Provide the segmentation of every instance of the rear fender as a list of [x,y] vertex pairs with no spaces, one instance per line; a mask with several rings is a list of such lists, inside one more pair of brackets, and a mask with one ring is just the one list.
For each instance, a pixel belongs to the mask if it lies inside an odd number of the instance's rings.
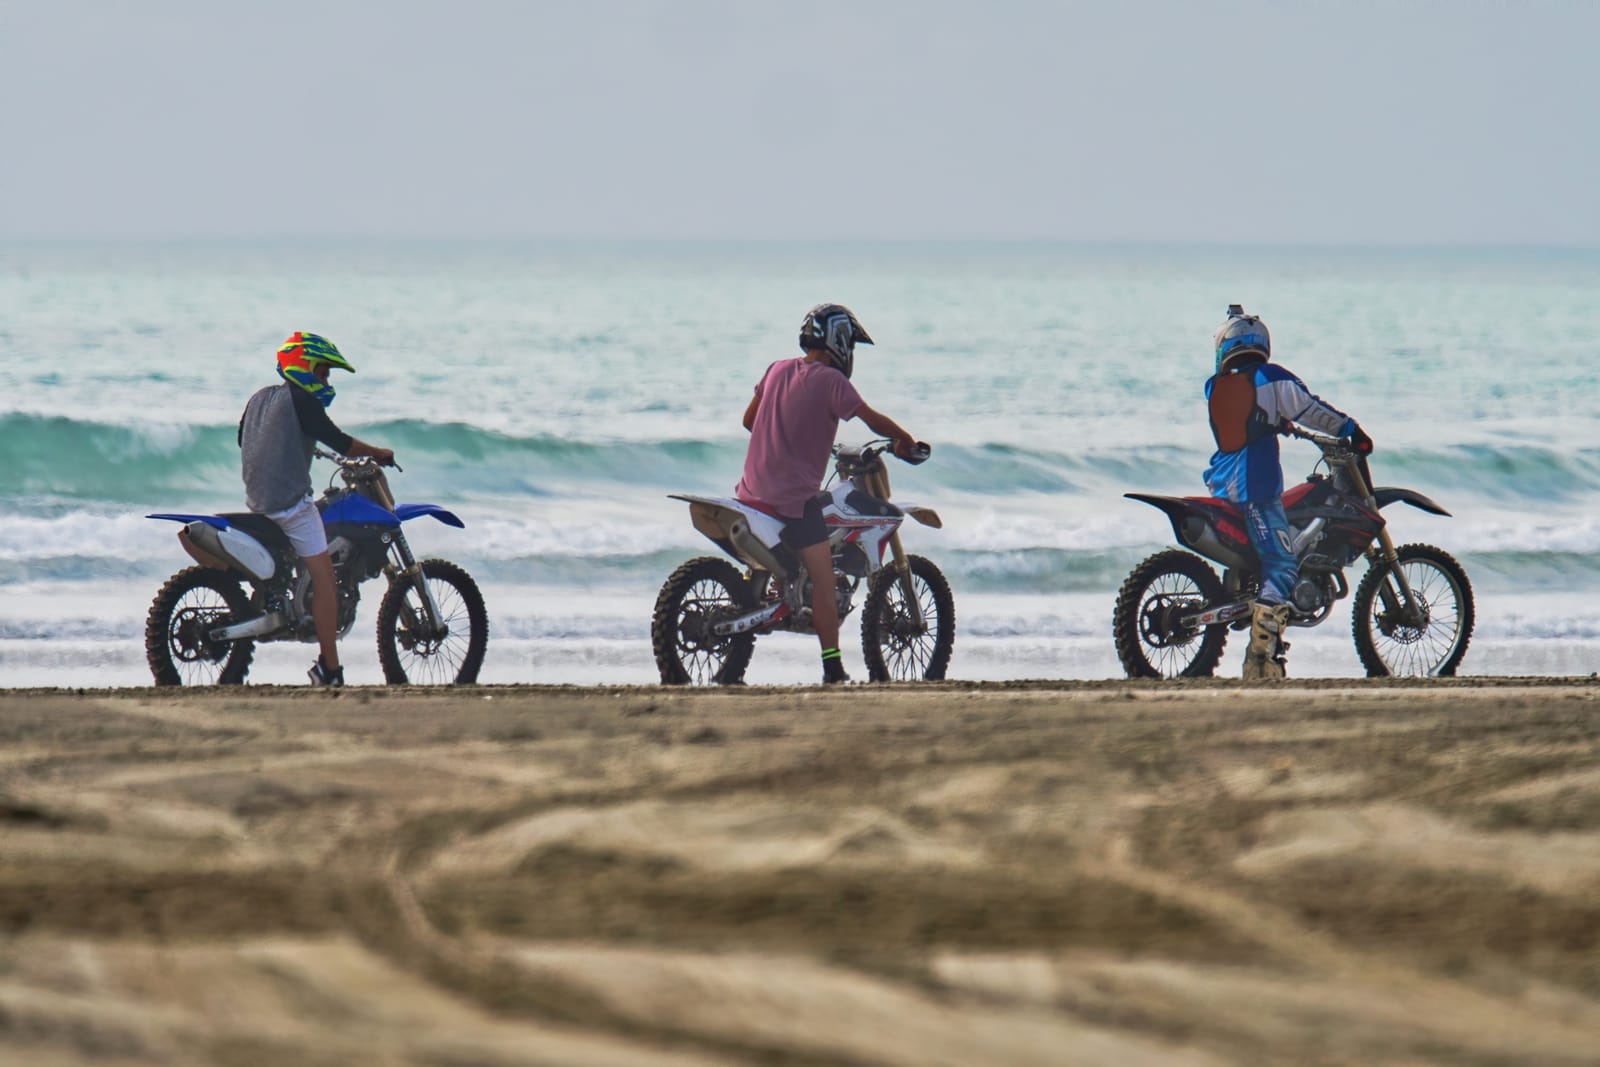
[[731,529],[736,521],[742,520],[762,544],[769,546],[778,544],[784,524],[781,520],[758,509],[732,498],[714,498],[684,494],[669,494],[670,498],[684,501],[690,505],[691,520],[697,530],[715,542],[729,540]]
[[1397,487],[1374,487],[1373,496],[1380,509],[1394,502],[1403,502],[1424,511],[1443,516],[1450,516],[1450,513],[1428,497],[1409,489]]
[[277,564],[271,551],[254,537],[219,516],[167,514],[155,514],[146,517],[187,523],[178,535],[188,553],[204,565],[237,572],[254,581],[268,581],[276,574]]
[[[1260,566],[1237,514],[1233,513],[1220,501],[1215,505],[1205,506],[1192,499],[1144,494],[1128,493],[1125,497],[1155,506],[1168,517],[1176,542],[1226,567],[1243,571],[1253,571]],[[1225,532],[1235,538],[1234,544],[1223,540],[1218,532]]]
[[1135,493],[1125,493],[1125,498],[1148,504],[1160,510],[1167,516],[1172,527],[1175,539],[1186,544],[1181,525],[1182,520],[1187,517],[1198,516],[1197,510],[1192,503],[1182,498]]
[[207,515],[180,513],[157,513],[145,515],[145,518],[180,522],[185,524],[200,522],[219,530],[230,528],[230,524],[227,519],[217,515]]
[[752,569],[767,571],[783,581],[796,570],[798,563],[792,551],[780,541],[784,522],[778,518],[733,498],[714,498],[683,494],[669,494],[670,498],[684,501],[690,505],[691,519],[694,527],[727,554]]

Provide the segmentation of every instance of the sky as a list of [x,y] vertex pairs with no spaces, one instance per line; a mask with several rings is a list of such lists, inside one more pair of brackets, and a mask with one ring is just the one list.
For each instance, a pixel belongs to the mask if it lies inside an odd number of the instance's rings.
[[0,0],[0,238],[404,237],[821,240],[1040,240],[1089,242],[1600,246],[1600,66],[1592,61],[1600,4],[1502,0],[1289,2],[1181,0],[836,2],[373,0]]

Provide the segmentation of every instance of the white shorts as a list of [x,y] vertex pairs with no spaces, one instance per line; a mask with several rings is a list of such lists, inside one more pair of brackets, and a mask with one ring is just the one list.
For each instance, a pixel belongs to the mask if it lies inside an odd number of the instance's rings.
[[328,545],[321,515],[310,495],[291,508],[276,512],[267,513],[267,517],[277,524],[288,538],[299,556],[307,558],[327,553]]

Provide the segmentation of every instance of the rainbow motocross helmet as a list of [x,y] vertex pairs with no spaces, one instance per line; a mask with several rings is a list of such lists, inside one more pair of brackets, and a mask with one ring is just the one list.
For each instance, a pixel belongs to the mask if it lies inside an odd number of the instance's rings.
[[316,366],[325,365],[354,373],[354,368],[331,342],[317,334],[297,331],[290,336],[278,350],[278,372],[284,380],[307,391],[327,408],[336,396],[334,387],[318,380],[315,373]]
[[1214,342],[1216,360],[1215,373],[1220,374],[1242,359],[1253,358],[1265,363],[1271,359],[1271,343],[1268,329],[1258,316],[1245,314],[1241,305],[1233,304],[1228,307],[1228,317],[1215,333]]
[[850,310],[842,305],[829,303],[815,306],[808,313],[800,328],[799,343],[802,350],[825,350],[829,355],[831,364],[849,379],[853,369],[853,350],[856,343],[873,344],[872,340]]

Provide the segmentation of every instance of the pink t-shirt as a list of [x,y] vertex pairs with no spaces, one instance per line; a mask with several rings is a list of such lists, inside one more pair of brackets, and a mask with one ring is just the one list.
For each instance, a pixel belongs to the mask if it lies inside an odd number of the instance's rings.
[[735,490],[736,498],[766,506],[784,517],[797,518],[803,513],[805,503],[818,492],[825,476],[839,421],[854,418],[864,402],[845,374],[828,364],[797,358],[773,362],[754,391],[758,401],[742,477]]

